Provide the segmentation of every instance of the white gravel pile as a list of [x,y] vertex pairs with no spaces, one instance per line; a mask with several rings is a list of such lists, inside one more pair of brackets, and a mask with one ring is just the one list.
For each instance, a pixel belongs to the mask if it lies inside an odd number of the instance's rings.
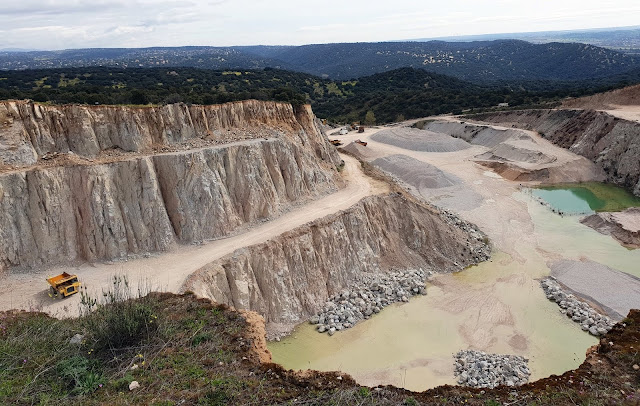
[[489,354],[480,351],[466,350],[458,352],[455,356],[454,373],[458,378],[458,383],[462,385],[480,388],[494,388],[498,386],[503,385],[512,387],[521,385],[528,382],[530,374],[528,366],[528,359],[520,356],[510,355]]
[[447,187],[461,184],[462,182],[459,178],[451,174],[446,173],[434,166],[405,155],[398,154],[380,158],[373,161],[372,164],[386,172],[391,174],[407,184],[414,187],[419,190],[425,187],[429,189]]
[[451,152],[458,151],[470,148],[470,144],[461,139],[452,137],[447,134],[421,130],[416,128],[400,127],[381,131],[371,136],[372,140],[409,150],[427,152]]

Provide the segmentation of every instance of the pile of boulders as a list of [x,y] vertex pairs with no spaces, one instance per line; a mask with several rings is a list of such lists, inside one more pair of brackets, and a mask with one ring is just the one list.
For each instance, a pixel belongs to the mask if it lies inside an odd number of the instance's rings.
[[541,286],[548,299],[557,303],[561,307],[560,312],[564,314],[575,322],[580,324],[582,329],[595,336],[605,335],[616,323],[610,318],[601,314],[587,303],[579,300],[572,294],[564,292],[560,284],[551,277],[541,280]]
[[329,299],[318,314],[310,318],[310,324],[316,324],[318,332],[332,335],[337,331],[353,327],[358,321],[366,319],[379,312],[385,307],[396,302],[407,302],[412,295],[426,295],[425,279],[431,275],[431,271],[425,272],[421,269],[416,270],[393,271],[386,273],[366,274],[352,286]]
[[530,374],[528,366],[528,359],[521,356],[492,354],[488,354],[480,351],[466,350],[462,350],[455,355],[454,372],[458,378],[457,382],[461,385],[480,388],[494,388],[501,385],[512,387],[521,385],[528,382]]
[[468,241],[467,247],[471,250],[473,259],[478,263],[486,261],[490,258],[491,248],[488,243],[489,241],[488,237],[474,224],[464,220],[454,213],[445,209],[440,209],[441,217],[448,224],[454,225],[469,234],[470,241]]

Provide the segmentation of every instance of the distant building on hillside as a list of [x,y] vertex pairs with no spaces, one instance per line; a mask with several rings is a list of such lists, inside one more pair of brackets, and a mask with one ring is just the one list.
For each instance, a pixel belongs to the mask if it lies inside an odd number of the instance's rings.
[[509,107],[509,103],[500,103],[496,106],[499,107]]

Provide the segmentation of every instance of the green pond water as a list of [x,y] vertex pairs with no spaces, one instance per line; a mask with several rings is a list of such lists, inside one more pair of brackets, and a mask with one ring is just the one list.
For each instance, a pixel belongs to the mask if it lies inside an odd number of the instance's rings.
[[[514,241],[515,257],[500,251],[494,252],[491,260],[452,275],[438,275],[427,284],[427,295],[413,298],[409,303],[390,306],[377,315],[331,337],[315,332],[314,326],[307,323],[300,324],[288,338],[268,344],[275,362],[294,370],[312,369],[326,371],[337,370],[351,374],[361,385],[390,384],[418,391],[444,384],[455,384],[451,356],[461,349],[474,348],[494,353],[523,355],[528,358],[533,380],[574,369],[584,361],[586,349],[597,343],[597,339],[583,332],[579,326],[560,313],[556,304],[547,300],[539,286],[539,279],[549,274],[548,258],[588,259],[640,277],[640,250],[628,250],[609,237],[579,223],[580,216],[560,216],[534,198],[540,196],[525,190],[514,194],[512,199],[526,206],[532,221],[537,244]],[[587,207],[591,210],[613,207],[620,209],[635,204],[634,200],[617,190],[597,184],[536,189],[546,191],[566,191],[567,187],[581,189],[574,196],[583,196],[587,206],[572,199],[576,211]],[[588,190],[595,198],[581,190]]]
[[635,196],[624,189],[613,185],[594,182],[574,184],[563,184],[539,187],[531,190],[532,195],[543,200],[551,206],[554,210],[567,214],[586,214],[605,211],[620,211],[630,207],[640,207],[640,198]]

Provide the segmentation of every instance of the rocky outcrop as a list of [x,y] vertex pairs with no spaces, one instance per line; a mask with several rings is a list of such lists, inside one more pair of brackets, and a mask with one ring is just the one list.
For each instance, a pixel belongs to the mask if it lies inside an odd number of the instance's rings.
[[175,242],[187,243],[226,236],[243,226],[281,213],[293,204],[336,190],[339,180],[337,173],[285,137],[275,139],[246,141],[227,145],[141,157],[105,164],[46,167],[0,174],[0,267],[33,266],[79,260],[85,261],[121,258],[128,255],[165,250]]
[[489,250],[483,234],[466,222],[417,203],[402,195],[393,194],[366,198],[352,208],[305,225],[265,243],[239,250],[195,272],[184,285],[184,289],[240,309],[250,309],[264,316],[271,332],[283,325],[285,330],[317,313],[329,298],[354,282],[364,273],[374,273],[393,268],[412,268],[445,272],[457,270],[488,258]]
[[595,163],[605,171],[608,181],[631,190],[634,194],[640,196],[640,133],[640,123],[617,118],[603,112],[598,112],[590,110],[525,110],[519,111],[479,114],[471,117],[476,120],[537,131],[545,138],[557,145],[587,158]]
[[309,106],[294,107],[290,104],[250,100],[224,104],[207,106],[178,104],[156,107],[95,106],[77,105],[43,105],[26,101],[0,101],[0,167],[22,167],[36,164],[39,159],[55,153],[71,153],[86,158],[94,158],[106,151],[115,150],[148,154],[163,148],[185,145],[200,146],[267,137],[282,136],[314,153],[321,159],[338,165],[339,159],[333,148],[323,138]]
[[585,217],[579,221],[584,224],[603,234],[611,236],[623,245],[629,248],[640,248],[640,208],[630,208],[620,212],[604,213],[598,213]]

